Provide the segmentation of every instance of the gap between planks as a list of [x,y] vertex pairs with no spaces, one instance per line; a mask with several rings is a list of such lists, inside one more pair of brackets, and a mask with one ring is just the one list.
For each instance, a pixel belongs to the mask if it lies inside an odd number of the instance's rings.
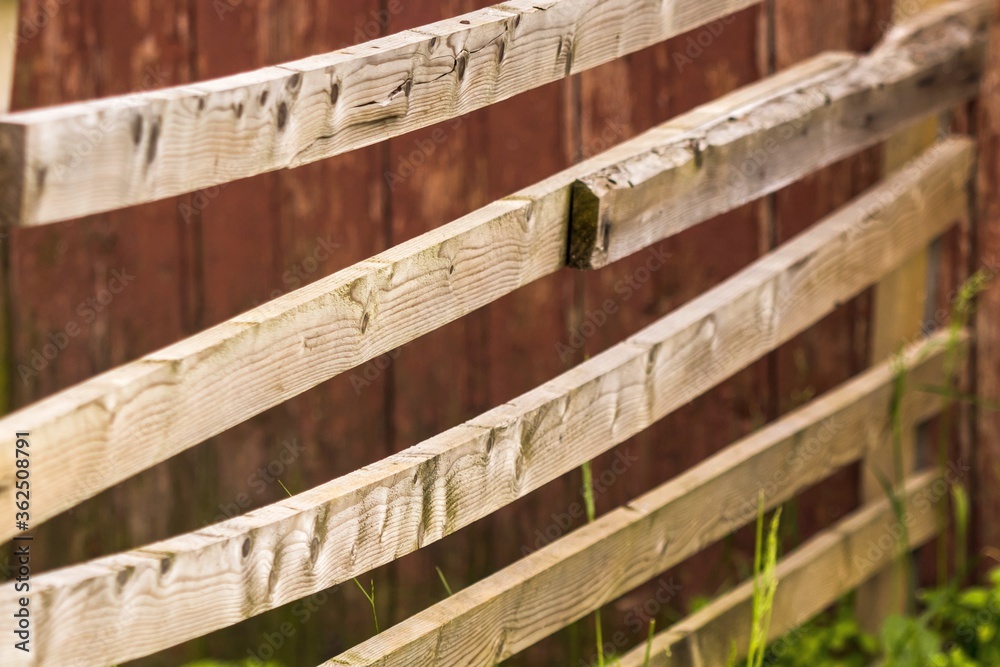
[[[814,537],[779,562],[775,571],[778,583],[767,640],[787,646],[796,642],[795,630],[883,568],[892,564],[897,553],[899,529],[897,518],[889,501],[884,498],[863,507]],[[739,658],[745,657],[751,623],[754,582],[749,580],[653,638],[648,667],[710,667],[727,664],[733,645]],[[918,474],[904,481],[905,515],[909,549],[921,546],[940,533],[940,510],[947,498],[949,485],[937,470]],[[646,644],[641,644],[620,658],[615,667],[645,667]],[[884,547],[887,536],[891,542],[889,548]]]
[[758,3],[753,0],[514,0],[330,53],[211,81],[2,116],[0,129],[0,222],[10,227],[43,224],[131,206],[327,158],[462,115],[639,50]]
[[897,26],[870,55],[856,59],[842,54],[839,68],[832,53],[830,67],[817,71],[813,81],[793,83],[774,78],[771,89],[759,86],[760,98],[747,97],[745,108],[707,118],[713,111],[711,103],[686,116],[693,130],[685,131],[680,121],[663,130],[677,132],[674,140],[580,178],[573,187],[569,264],[578,268],[601,268],[693,225],[774,192],[829,164],[877,143],[907,125],[976,95],[985,57],[986,38],[995,3],[976,0],[947,3],[917,20]]
[[[770,509],[858,458],[887,433],[892,371],[883,368],[882,381],[872,393],[837,390],[833,395],[845,402],[819,400],[805,409],[815,418],[803,425],[798,414],[735,444],[664,485],[574,531],[538,551],[323,664],[325,665],[428,667],[443,664],[466,667],[497,664],[654,577],[756,518],[759,491]],[[942,402],[927,395],[915,398],[925,408]],[[939,356],[933,364],[937,381],[944,375]],[[712,666],[726,663],[707,661]]]
[[[637,433],[793,337],[889,271],[948,227],[965,206],[972,150],[968,139],[946,140],[883,183],[733,277],[630,338],[533,391],[408,450],[289,499],[208,528],[127,553],[44,575],[35,580],[37,626],[35,659],[52,665],[68,657],[97,664],[128,660],[226,626],[346,580],[439,539],[517,499]],[[0,616],[12,600],[10,590],[0,591]],[[100,632],[108,642],[89,641]]]
[[[309,389],[334,376],[388,352],[564,266],[572,184],[617,164],[630,164],[660,150],[670,152],[682,136],[704,136],[703,127],[713,127],[712,137],[729,128],[771,124],[775,106],[805,112],[806,108],[782,100],[819,97],[832,80],[865,72],[870,92],[882,84],[880,70],[860,65],[856,56],[830,53],[715,101],[516,194],[183,341],[52,396],[0,420],[0,428],[33,432],[33,471],[49,481],[33,500],[33,520],[37,524],[117,483]],[[979,62],[970,29],[986,11],[980,2],[961,1],[947,5],[951,20],[918,23],[891,34],[883,49],[929,50],[939,59],[928,61],[928,70],[908,70],[912,80],[939,67],[943,44],[950,48],[952,68],[964,70],[966,61]],[[839,145],[867,146],[885,127],[861,123],[869,107],[844,108],[846,133]],[[13,463],[0,460],[0,542],[13,537]],[[671,222],[675,230],[695,224],[726,207],[690,206]],[[726,155],[734,161],[750,160],[761,143],[750,140]],[[815,158],[795,158],[818,166],[837,155],[822,145],[814,145]],[[943,85],[942,98],[964,93],[937,77],[926,88]],[[755,181],[761,195],[773,189],[767,179]],[[706,173],[719,171],[711,150]],[[648,201],[639,188],[635,188],[636,202]],[[885,56],[873,56],[861,62],[883,62]],[[673,231],[660,228],[653,236],[660,238]],[[743,121],[734,125],[727,120],[737,114]],[[895,115],[887,126],[905,120]]]

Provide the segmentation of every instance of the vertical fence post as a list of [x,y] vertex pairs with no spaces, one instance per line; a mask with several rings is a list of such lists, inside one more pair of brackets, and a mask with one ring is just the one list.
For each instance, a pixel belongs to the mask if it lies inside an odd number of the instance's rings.
[[[894,355],[901,345],[920,335],[928,297],[929,252],[925,249],[915,255],[875,286],[872,307],[871,364],[876,364]],[[906,571],[896,562],[876,574],[857,592],[857,614],[862,626],[869,632],[877,633],[886,614],[903,612],[906,607],[907,586]],[[875,446],[862,462],[861,479],[861,501],[866,503],[886,498],[883,480],[899,486],[903,481],[896,474],[894,459],[894,444],[891,431],[879,434],[878,442],[868,443]],[[939,120],[935,116],[887,140],[883,150],[883,176],[892,173],[933,144],[938,134]],[[922,9],[937,4],[941,0],[924,0],[916,4],[910,0],[894,0],[893,23],[912,18],[915,7]],[[916,431],[909,430],[902,432],[901,443],[904,476],[913,470],[916,445]]]

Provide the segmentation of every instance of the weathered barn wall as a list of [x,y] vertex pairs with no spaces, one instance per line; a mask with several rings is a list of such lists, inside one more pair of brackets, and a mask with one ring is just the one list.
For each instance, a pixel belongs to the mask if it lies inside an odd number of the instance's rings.
[[[20,407],[432,229],[695,106],[824,50],[870,48],[889,21],[891,0],[773,0],[661,45],[458,119],[330,160],[116,213],[13,232],[7,241],[8,365],[9,408]],[[95,498],[37,531],[47,569],[152,541],[278,500],[289,490],[298,492],[400,450],[519,394],[613,344],[710,287],[837,207],[879,176],[879,149],[816,174],[762,202],[746,207],[594,274],[561,272],[317,388]],[[116,0],[23,0],[13,107],[28,108],[210,78],[311,55],[486,6],[486,0]],[[864,294],[788,345],[595,463],[600,512],[620,504],[868,366],[869,297]],[[457,589],[507,564],[562,530],[579,499],[580,476],[574,473],[488,519],[373,574],[383,626],[423,609],[444,596],[435,566]],[[142,663],[170,664],[199,655],[268,657],[268,645],[282,643],[273,655],[287,664],[314,664],[372,634],[366,601],[351,584],[307,602],[288,606]],[[635,630],[636,611],[660,586],[669,586],[671,600],[657,611],[661,628],[692,596],[713,593],[747,572],[748,535],[743,534],[615,604],[605,615],[607,637],[622,629],[625,649],[645,636]],[[804,495],[786,524],[789,546],[846,513],[856,505],[858,471],[851,469]],[[588,660],[592,645],[588,620],[519,656],[518,664]],[[52,335],[66,343],[57,356],[35,372],[30,361]],[[104,305],[99,301],[116,271],[128,276],[128,285]],[[959,253],[942,252],[951,277]],[[295,636],[281,639],[283,621]]]

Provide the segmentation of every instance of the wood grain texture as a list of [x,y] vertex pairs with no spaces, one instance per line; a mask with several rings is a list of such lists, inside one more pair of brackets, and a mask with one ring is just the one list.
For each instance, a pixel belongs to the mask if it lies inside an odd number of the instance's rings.
[[[695,29],[642,52],[580,74],[581,144],[584,152],[592,151],[622,126],[636,133],[687,113],[761,79],[761,70],[752,56],[759,36],[762,8],[758,5]],[[583,287],[576,318],[564,343],[593,357],[711,288],[768,252],[757,244],[757,204],[751,204],[698,225],[598,271],[578,271]],[[758,407],[770,402],[762,359],[591,462],[598,515],[624,504],[705,459],[760,426]],[[737,557],[727,539],[664,574],[667,579],[696,583],[679,592],[669,606],[682,606],[691,596],[714,591],[729,577]],[[541,652],[554,645],[565,646],[565,663],[593,664],[592,650],[596,643],[594,619],[584,618],[549,638],[531,646],[508,662],[527,667],[547,663]],[[619,630],[631,631],[635,618],[648,615],[640,606],[662,585],[658,579],[601,608],[605,641],[618,643]],[[548,509],[511,549],[516,552],[524,542],[536,547],[547,540],[537,536],[553,523],[552,507],[570,508],[580,498],[580,473],[575,472],[562,478],[572,491],[555,506],[548,488],[529,496]],[[670,611],[664,608],[658,621],[663,628]],[[587,522],[582,516],[573,527]]]
[[[881,373],[869,374],[735,444],[674,479],[483,580],[330,661],[323,665],[381,666],[484,665],[496,664],[692,555],[756,517],[758,493],[763,492],[765,505],[771,508],[862,455],[884,432],[888,417],[887,405],[891,389],[891,369],[884,366]],[[908,420],[941,402],[932,396],[914,394]],[[937,365],[936,374],[941,375],[941,339],[936,340],[934,359],[921,373]],[[930,348],[918,345],[910,361]]]
[[[871,363],[877,363],[897,352],[900,346],[920,335],[927,310],[929,268],[929,252],[924,249],[882,280],[873,290],[871,332]],[[879,632],[885,617],[892,613],[906,613],[908,569],[897,566],[886,568],[858,591],[856,607],[860,625],[872,634]],[[915,465],[917,438],[913,431],[902,434],[899,453],[902,470],[896,471],[894,461],[894,449],[891,442],[873,452],[863,461],[861,469],[861,500],[865,503],[885,496],[882,480],[899,485]],[[940,119],[932,116],[903,132],[890,137],[883,148],[883,172],[889,173],[931,146],[937,138],[940,128]],[[918,10],[928,11],[926,7],[940,4],[939,0],[924,0],[916,4],[910,0],[897,0],[894,5],[894,19],[905,20]]]
[[[390,391],[384,414],[375,417],[392,422],[383,450],[370,458],[368,463],[411,446],[478,415],[493,405],[485,395],[490,368],[486,363],[488,331],[483,310],[477,310],[401,347],[390,355],[391,363],[385,371]],[[492,163],[485,157],[488,108],[391,139],[379,146],[387,161],[385,169],[387,232],[389,246],[396,244],[444,224],[489,202],[486,190]],[[443,589],[434,567],[440,567],[456,586],[494,569],[483,564],[491,555],[482,538],[498,529],[494,526],[479,525],[466,538],[439,545],[435,552],[418,551],[370,575],[380,590],[381,622],[387,625],[401,620],[424,608],[426,600],[439,599]],[[492,2],[465,0],[440,0],[436,2],[399,2],[389,28],[418,26],[460,15]],[[538,128],[553,132],[554,117],[537,110]],[[528,185],[559,171],[556,167],[520,184]],[[357,635],[342,638],[338,649],[328,652],[327,656],[343,650]],[[362,638],[370,636],[370,619],[363,618],[367,623]],[[331,621],[339,627],[342,614],[334,613]],[[498,196],[508,195],[518,188],[509,188]],[[355,467],[338,471],[341,475]]]
[[326,54],[195,85],[7,116],[0,123],[0,154],[5,168],[0,176],[0,221],[7,225],[41,224],[150,201],[274,170],[299,166],[446,120],[630,53],[752,4],[759,0],[603,0],[512,0],[506,3]]
[[[290,170],[266,174],[193,194],[181,217],[199,245],[198,260],[199,308],[188,336],[392,247],[384,227],[384,146],[375,145]],[[156,539],[182,534],[288,497],[281,484],[293,492],[305,490],[388,455],[391,421],[385,417],[385,377],[374,378],[360,396],[354,383],[382,359],[375,359],[302,393],[113,488],[125,489],[152,472],[171,465],[171,531]],[[212,3],[193,3],[199,79],[216,77],[304,57],[349,44],[364,23],[379,6],[379,0],[297,0],[293,3],[247,0],[220,17]],[[310,664],[350,640],[359,641],[370,634],[369,617],[343,618],[337,611],[347,604],[342,591],[329,593],[308,624],[300,624],[293,606],[280,608],[145,660],[146,667],[185,664],[208,655],[229,658],[257,649],[265,636],[289,621],[296,625],[295,641],[284,642],[272,659],[285,665]],[[327,620],[341,618],[335,637],[324,630]],[[153,206],[149,204],[131,209],[137,213]],[[129,543],[131,549],[155,540]]]
[[[775,397],[773,416],[779,416],[868,368],[868,333],[870,290],[866,290],[771,355],[771,382]],[[869,52],[885,37],[890,17],[890,0],[830,0],[821,4],[790,0],[773,0],[772,35],[769,44],[773,67],[780,70],[829,49]],[[771,211],[762,235],[763,242],[772,246],[786,242],[881,179],[880,150],[875,146],[807,176],[769,197]],[[849,466],[819,485],[804,492],[785,509],[784,534],[793,543],[808,537],[821,527],[830,525],[857,508],[858,466]],[[748,530],[744,534],[746,549],[753,549],[753,537]]]
[[[566,181],[645,152],[657,141],[659,130],[653,130],[570,170],[407,243],[195,336],[35,405],[8,418],[13,429],[33,428],[37,439],[35,469],[50,476],[52,492],[39,495],[33,507],[39,522],[103,489],[357,365],[370,360],[562,266],[569,195]],[[12,466],[0,464],[0,502],[11,493]],[[721,104],[725,111],[758,94],[753,86]],[[241,378],[235,391],[219,392],[215,388],[222,378]],[[10,523],[0,525],[0,539],[10,536]],[[0,519],[12,510],[0,508]],[[491,244],[501,252],[489,253]],[[711,104],[701,113],[710,114]]]
[[[81,643],[99,627],[112,638],[95,648],[91,663],[123,661],[231,624],[353,577],[445,536],[507,504],[624,441],[767,353],[885,274],[961,215],[971,163],[970,142],[954,139],[943,142],[884,183],[805,234],[636,335],[535,390],[408,450],[284,501],[191,534],[48,575],[51,588],[45,594],[51,621],[38,621],[34,659],[57,663],[67,655],[82,659]],[[42,441],[33,427],[33,457]],[[4,588],[0,614],[13,592]]]
[[[186,336],[176,303],[181,281],[176,201],[164,200],[138,210],[90,217],[73,224],[6,230],[2,243],[9,248],[11,263],[12,393],[11,410],[20,408]],[[100,4],[87,0],[71,3],[25,2],[19,34],[14,109],[132,91],[190,80],[186,8],[150,0],[129,0],[130,11],[100,11]],[[34,539],[60,545],[59,549],[38,550],[31,565],[39,572],[154,541],[179,532],[170,526],[171,505],[162,503],[170,475],[169,464],[49,524],[33,527]],[[154,516],[128,510],[152,504],[162,509]],[[122,272],[135,278],[124,287],[114,276]],[[103,36],[114,36],[114,47],[102,48]]]
[[[479,210],[168,347],[39,402],[0,421],[16,430],[33,429],[33,471],[50,479],[50,492],[39,492],[33,500],[33,521],[37,524],[112,485],[276,405],[340,373],[386,353],[564,266],[571,184],[582,175],[644,150],[652,137],[644,135]],[[13,462],[0,462],[0,501],[13,493]],[[0,540],[9,539],[12,521],[0,530]],[[0,513],[13,518],[10,503]]]
[[[778,581],[768,636],[770,641],[783,637],[776,645],[777,650],[786,650],[797,641],[793,631],[861,583],[880,568],[891,563],[897,550],[900,527],[889,501],[884,499],[867,505],[818,535],[779,561],[775,574]],[[645,662],[647,647],[642,644],[620,658],[621,667],[709,667],[727,664],[733,646],[737,647],[737,657],[744,657],[750,634],[754,582],[750,580],[716,599],[694,614],[654,637],[650,645],[650,662]],[[935,470],[907,478],[902,496],[906,520],[908,546],[915,549],[939,533],[940,508],[947,498],[948,485]]]
[[[562,267],[564,262],[572,183],[584,176],[645,153],[660,140],[661,130],[655,129],[491,205],[196,335],[22,410],[0,422],[15,430],[31,429],[35,439],[34,471],[49,478],[48,493],[39,493],[32,504],[36,524],[126,478],[227,429],[346,370],[358,366]],[[219,318],[217,303],[229,303],[233,275],[214,276],[206,267],[206,304],[210,317]],[[685,117],[731,112],[759,94],[754,86]],[[13,479],[12,462],[0,463],[0,520],[12,509],[2,501],[13,492],[3,481]],[[198,218],[241,208],[248,199],[228,197],[228,191]],[[225,247],[223,240],[208,232],[202,240],[205,253]],[[830,65],[825,59],[805,66],[807,76]],[[0,539],[9,538],[12,522],[0,523]],[[229,387],[236,377],[235,389],[217,390],[221,382]],[[246,300],[245,285],[234,289]],[[206,266],[219,264],[207,253]]]
[[[565,224],[554,224],[548,200],[507,199],[275,300],[188,339],[95,378],[0,420],[35,434],[33,472],[49,481],[49,491],[40,490],[33,502],[33,518],[37,523],[128,477],[348,369],[384,353],[556,269],[564,263]],[[5,462],[0,470],[0,497],[12,495],[13,463]],[[556,196],[556,220],[565,219]],[[10,537],[9,528],[0,537]]]
[[570,265],[597,269],[692,225],[771,193],[818,169],[876,143],[912,121],[950,107],[976,95],[984,57],[987,29],[995,4],[989,0],[957,0],[916,21],[899,26],[872,55],[858,59],[835,55],[822,56],[716,102],[663,126],[663,142],[643,155],[581,180],[574,186],[570,246]]
[[[582,351],[560,357],[554,350],[557,343],[566,340],[575,310],[577,271],[560,271],[537,281],[484,308],[478,345],[480,350],[467,361],[478,375],[467,393],[485,401],[484,408],[500,405],[555,377],[584,359]],[[573,93],[581,76],[573,76],[484,108],[483,147],[478,160],[488,173],[487,197],[501,197],[542,180],[576,162],[579,156],[571,144],[579,136],[572,118],[579,110]],[[394,617],[398,622],[422,610],[445,594],[434,572],[440,566],[455,590],[502,568],[521,557],[522,537],[551,521],[552,506],[565,506],[577,499],[579,488],[575,476],[567,474],[446,539],[411,554],[421,566],[415,577],[437,587],[428,596],[412,596],[405,615]],[[566,658],[563,645],[555,643],[537,647],[532,664],[555,664]],[[315,664],[360,642],[352,641],[311,661]],[[615,136],[615,140],[600,147],[595,153],[610,147],[627,136]],[[605,65],[587,72],[600,71]]]

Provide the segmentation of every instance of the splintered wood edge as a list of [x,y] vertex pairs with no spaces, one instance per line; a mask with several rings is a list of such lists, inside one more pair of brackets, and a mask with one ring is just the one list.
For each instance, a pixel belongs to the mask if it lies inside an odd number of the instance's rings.
[[546,0],[514,0],[326,54],[219,79],[50,108],[0,116],[0,222],[8,227],[45,224],[161,199],[279,169],[292,168],[378,142],[470,112],[644,48],[753,5],[761,0]]
[[[693,469],[477,583],[323,665],[422,665],[449,664],[460,657],[479,656],[468,664],[488,664],[505,659],[693,555],[712,542],[753,521],[757,513],[757,491],[764,492],[766,508],[774,507],[862,456],[874,433],[885,433],[894,369],[887,363],[878,372],[878,383],[866,374],[710,458]],[[919,375],[943,382],[943,339],[909,349],[909,362],[924,356]],[[937,397],[912,395],[908,399],[923,404],[918,410],[908,405],[906,427],[914,427],[942,404]],[[545,611],[544,630],[538,631],[518,615],[520,609],[536,620]],[[809,451],[824,450],[821,457]]]
[[[962,0],[945,4],[895,28],[870,55],[861,57],[830,53],[827,60],[809,61],[714,101],[657,128],[662,140],[643,153],[578,178],[572,189],[568,266],[580,269],[598,269],[690,227],[773,192],[810,173],[880,141],[920,118],[953,106],[976,95],[982,70],[987,32],[995,4],[986,0]],[[769,166],[746,177],[739,171],[740,165],[758,164],[763,157]],[[904,100],[884,111],[887,99]]]
[[[665,127],[656,128],[460,219],[182,341],[40,401],[0,421],[21,428],[31,428],[39,440],[35,469],[56,481],[75,474],[77,481],[53,484],[54,493],[37,496],[32,519],[38,523],[159,462],[332,377],[388,351],[564,266],[571,184],[583,176],[643,154],[681,126],[753,105],[775,84],[774,80],[748,87],[682,117]],[[256,340],[266,337],[272,344],[285,343],[313,326],[317,310],[326,311],[325,327],[340,327],[343,345],[329,353],[311,352],[305,339],[297,360],[276,369],[231,368],[226,363],[252,356]],[[487,260],[470,260],[433,275],[434,257],[487,241],[497,227],[509,230],[494,240],[503,252],[488,255],[499,263],[515,247],[527,248],[519,259],[517,280],[493,281],[488,285],[457,282],[457,276],[490,269]],[[248,395],[236,402],[230,391],[210,392],[187,406],[187,386],[198,386],[212,380],[193,377],[214,367],[221,374],[240,372]],[[792,78],[817,77],[854,59],[846,54],[824,54],[796,68]],[[408,276],[427,290],[428,296],[415,298],[405,290],[393,297],[392,286],[397,276]],[[45,470],[47,441],[59,449],[60,470]],[[382,316],[360,303],[359,292],[379,295],[375,306],[394,315]],[[0,462],[0,500],[5,496],[3,481],[15,472]],[[0,541],[12,537],[11,524],[0,525]],[[413,310],[435,313],[411,323]],[[139,406],[155,402],[155,413],[142,414]],[[321,358],[324,364],[312,363],[308,373],[301,372],[310,360]],[[0,519],[11,508],[0,505]],[[279,389],[260,393],[262,385]],[[390,336],[384,331],[392,325],[397,330]],[[171,425],[182,418],[182,430]]]
[[[47,605],[34,611],[54,632],[38,632],[36,655],[53,661],[90,655],[94,665],[142,656],[322,590],[436,540],[509,503],[628,438],[794,336],[903,261],[944,230],[965,207],[972,149],[967,139],[948,139],[810,230],[638,334],[542,386],[463,425],[383,461],[279,503],[186,536],[40,577],[34,585]],[[97,622],[108,641],[90,643],[84,655],[80,639],[98,633]],[[150,619],[156,617],[156,633],[149,633]]]
[[[696,126],[724,109],[730,112],[752,109],[771,86],[781,85],[781,78],[747,88],[686,115],[666,127],[657,128],[529,188],[451,223],[174,345],[73,387],[0,420],[17,428],[32,428],[39,439],[35,469],[55,481],[51,492],[37,497],[32,518],[39,523],[112,485],[359,364],[383,354],[565,265],[571,184],[582,176],[639,155],[685,125]],[[852,56],[828,53],[795,70],[817,79],[851,62]],[[206,386],[233,372],[243,376],[238,393],[206,390]],[[500,258],[504,280],[468,281],[489,268],[489,258]],[[243,364],[243,359],[266,356],[270,351],[291,355],[291,363]],[[0,461],[0,502],[10,494],[14,469]],[[502,252],[478,259],[473,251],[492,238]],[[315,348],[316,330],[338,340],[336,347]],[[13,521],[0,523],[0,541],[12,536]],[[448,266],[448,254],[468,255],[474,255]],[[401,288],[400,275],[411,278],[414,291]],[[0,519],[12,513],[12,504],[0,504]],[[434,318],[412,316],[417,311],[436,313]],[[520,254],[513,265],[507,256],[515,250]]]

